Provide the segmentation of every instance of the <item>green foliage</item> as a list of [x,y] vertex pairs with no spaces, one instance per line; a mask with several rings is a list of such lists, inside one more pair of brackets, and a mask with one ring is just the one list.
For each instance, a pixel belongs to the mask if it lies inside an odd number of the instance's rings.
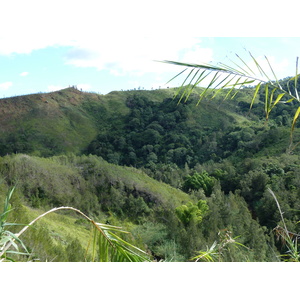
[[188,202],[186,205],[182,205],[176,208],[175,212],[180,221],[186,226],[190,224],[192,222],[199,223],[202,221],[203,217],[206,213],[208,211],[208,207],[205,200],[199,200],[196,206],[192,202]]
[[215,183],[215,179],[211,176],[209,176],[207,172],[203,172],[199,174],[200,173],[195,172],[192,176],[188,175],[185,180],[183,184],[182,188],[185,192],[189,192],[191,190],[199,190],[200,188],[204,190],[205,195],[209,197],[211,194]]
[[[11,189],[8,194],[5,200],[4,210],[0,217],[0,257],[1,261],[6,260],[13,260],[6,255],[13,254],[17,255],[24,254],[29,255],[24,243],[20,240],[19,236],[36,223],[40,219],[46,216],[47,214],[55,212],[59,210],[69,210],[77,212],[91,223],[92,227],[92,261],[98,260],[96,261],[106,262],[110,261],[119,262],[127,261],[134,262],[149,261],[148,255],[143,251],[121,238],[118,234],[128,232],[123,231],[122,228],[106,224],[97,223],[80,211],[71,207],[61,207],[52,209],[40,215],[23,228],[17,233],[13,233],[10,231],[4,229],[8,226],[20,225],[21,224],[6,223],[7,216],[11,210],[9,201],[14,189]],[[70,249],[75,243],[77,251],[79,251],[83,254],[83,250],[79,243],[77,246],[77,241],[72,241],[66,249],[67,253],[67,259],[78,260],[78,256],[79,252],[77,252],[77,256],[74,256],[74,249],[70,253]],[[61,260],[64,252],[61,246],[53,248],[55,255],[59,255]],[[26,253],[19,252],[16,242],[20,243],[26,251]],[[11,251],[9,247],[14,247],[17,251]],[[82,256],[80,260],[84,260]]]
[[[261,85],[252,104],[255,87],[246,87],[240,90],[230,102],[223,102],[229,92],[235,94],[231,88],[212,91],[195,87],[187,102],[180,100],[183,90],[172,101],[172,97],[179,89],[143,91],[114,92],[104,96],[82,93],[73,89],[54,93],[0,101],[5,112],[11,111],[11,119],[2,116],[0,123],[3,129],[0,144],[0,177],[4,183],[0,190],[0,203],[5,197],[5,187],[17,184],[18,188],[12,200],[13,207],[8,222],[28,223],[46,210],[62,205],[75,207],[105,225],[114,224],[133,235],[118,232],[121,239],[146,250],[158,261],[187,261],[198,254],[199,249],[212,249],[211,255],[222,243],[225,232],[229,232],[233,240],[246,246],[241,247],[234,243],[227,243],[221,256],[215,256],[214,260],[231,261],[275,261],[289,250],[274,238],[280,215],[273,198],[268,191],[268,187],[272,188],[280,200],[285,214],[285,221],[290,232],[299,232],[300,161],[298,148],[285,154],[295,109],[293,102],[283,104],[284,97],[270,110],[268,123],[264,123],[265,88]],[[10,255],[14,260],[79,261],[83,252],[86,261],[113,258],[113,253],[105,252],[101,259],[99,252],[105,240],[90,238],[89,223],[72,215],[63,213],[50,215],[40,221],[22,235],[22,240],[31,254],[29,258],[25,256]],[[198,99],[204,95],[214,97],[214,101],[209,102],[203,97],[201,106],[196,107]],[[293,134],[295,139],[300,137],[300,132],[296,122]],[[287,89],[286,81],[279,81],[283,88]],[[5,155],[22,151],[28,154]],[[278,91],[274,91],[273,99],[279,96]],[[10,228],[21,230],[19,225]],[[88,243],[90,249],[85,254]]]
[[210,248],[209,249],[208,247],[206,251],[198,251],[198,255],[190,259],[197,262],[200,261],[210,262],[223,261],[223,259],[225,252],[229,252],[231,251],[230,246],[235,246],[236,248],[240,246],[246,248],[247,250],[249,249],[242,244],[236,241],[238,237],[232,238],[231,234],[232,234],[230,231],[226,230],[218,233],[219,237],[219,241],[214,241],[214,242]]
[[[0,165],[0,174],[5,174],[9,183],[18,182],[18,190],[22,202],[36,208],[39,200],[40,207],[51,207],[59,205],[65,205],[76,206],[84,212],[116,225],[115,221],[123,223],[129,221],[139,225],[148,220],[160,219],[161,222],[165,219],[172,222],[172,215],[174,215],[175,207],[192,199],[188,195],[179,190],[158,182],[148,176],[141,171],[131,168],[126,168],[109,164],[102,159],[94,156],[84,157],[77,157],[72,155],[49,158],[42,158],[19,154],[1,158]],[[61,239],[51,233],[50,229],[44,228],[26,232],[25,237],[30,249],[34,250],[35,256],[43,260],[66,261],[70,255],[57,242],[68,243],[66,238]],[[51,227],[55,232],[60,231],[63,226],[70,226],[65,224],[53,228],[52,223],[59,224],[57,219],[46,226]],[[25,213],[14,216],[18,219]],[[46,254],[39,254],[46,249]],[[63,236],[70,235],[67,231]],[[141,241],[141,247],[146,245]],[[87,225],[79,224],[82,228]],[[29,183],[27,178],[32,178]],[[37,244],[39,240],[41,245]]]
[[[252,160],[245,161],[236,169],[229,163],[212,163],[196,167],[200,174],[206,169],[212,174],[220,174],[215,182],[210,196],[205,196],[203,189],[193,191],[189,195],[151,178],[139,170],[112,165],[95,156],[61,156],[46,159],[21,155],[1,157],[0,166],[0,174],[6,175],[8,183],[15,182],[18,178],[18,191],[20,200],[34,207],[38,198],[42,206],[50,206],[64,202],[69,205],[77,206],[85,212],[113,224],[128,222],[132,222],[133,241],[137,241],[142,248],[146,247],[157,260],[173,261],[188,260],[197,250],[213,244],[220,230],[227,228],[233,232],[233,236],[240,236],[241,243],[252,250],[247,252],[233,247],[230,252],[226,251],[222,259],[226,261],[271,261],[275,259],[273,254],[276,250],[267,236],[277,222],[276,208],[269,216],[268,230],[264,229],[250,216],[255,212],[263,222],[262,215],[258,215],[264,196],[264,185],[254,184],[256,176],[277,176],[282,179],[283,186],[295,185],[294,176],[286,177],[287,171],[295,173],[292,166],[297,164],[297,160],[279,159],[280,163],[270,163]],[[72,257],[77,260],[77,256],[66,251],[66,247],[76,239],[76,233],[69,238],[67,232],[60,236],[54,233],[61,231],[62,226],[71,226],[61,224],[54,228],[52,224],[60,224],[54,218],[52,223],[38,225],[23,236],[29,251],[33,250],[32,260],[66,261]],[[226,194],[222,189],[222,182],[226,183],[228,178],[237,178],[240,192],[233,190]],[[146,229],[149,222],[154,222],[158,228],[163,228],[159,242],[154,242],[157,238]],[[176,174],[182,179],[185,173],[194,172],[188,168],[184,170],[170,168],[170,173],[174,179]],[[86,240],[85,244],[78,245],[79,253],[88,243],[88,231],[79,240]],[[246,201],[250,201],[247,195],[251,195],[254,190],[251,200],[251,212],[249,210]],[[15,212],[15,219],[20,220],[24,212]],[[288,217],[295,218],[298,213],[290,211]],[[31,177],[31,188],[29,189],[27,177]],[[297,208],[297,202],[289,205],[290,208]],[[88,260],[92,260],[93,255],[90,251]],[[282,167],[290,163],[290,169]],[[96,251],[93,259],[99,259]],[[85,224],[77,224],[81,227],[86,228]],[[64,197],[63,192],[70,196]],[[259,171],[252,171],[259,167]],[[239,195],[245,195],[245,199]],[[267,207],[263,211],[268,212]]]
[[[12,223],[8,222],[7,221],[8,216],[12,210],[10,201],[15,187],[13,187],[13,188],[9,190],[5,199],[4,204],[3,211],[0,216],[0,261],[5,260],[11,260],[13,259],[7,255],[13,254],[22,255],[27,255],[29,254],[23,242],[15,233],[11,232],[10,227],[16,226],[21,224]],[[25,251],[26,252],[21,252],[20,253],[18,244],[20,244]],[[8,245],[10,245],[15,249],[13,250],[8,250]]]
[[[227,93],[223,100],[234,99],[241,88],[250,84],[256,84],[250,106],[251,109],[256,99],[259,91],[263,90],[264,96],[264,113],[267,121],[271,112],[280,103],[296,103],[297,108],[294,114],[291,126],[291,140],[290,147],[292,147],[293,139],[293,132],[300,113],[300,109],[299,104],[300,100],[298,90],[299,81],[298,66],[298,56],[296,59],[296,69],[295,76],[288,78],[284,81],[278,80],[274,71],[267,57],[265,59],[268,66],[268,71],[260,65],[249,51],[250,61],[255,64],[255,68],[250,68],[250,64],[246,64],[244,59],[236,54],[237,62],[233,62],[233,66],[229,66],[221,62],[217,65],[209,64],[202,65],[170,61],[163,61],[166,63],[178,65],[187,68],[170,80],[172,80],[189,69],[190,71],[176,95],[183,89],[179,102],[184,99],[187,100],[192,92],[207,76],[211,76],[210,82],[207,86],[201,93],[197,105],[209,94],[211,99],[215,98],[217,94],[224,90]],[[184,88],[184,83],[189,79],[191,79],[189,84]],[[226,74],[225,78],[220,75]],[[270,72],[272,76],[266,75]],[[217,90],[214,92],[211,90]]]
[[201,140],[216,128],[222,125],[224,129],[228,127],[233,116],[218,112],[214,112],[219,118],[212,119],[208,118],[208,113],[214,109],[209,105],[203,110],[195,112],[191,110],[191,105],[185,105],[179,106],[169,98],[163,99],[159,102],[150,99],[139,95],[128,96],[126,103],[130,110],[124,121],[124,126],[112,127],[110,131],[100,133],[96,139],[91,142],[85,153],[92,153],[101,156],[109,162],[138,167],[144,166],[151,169],[155,169],[154,165],[158,163],[163,164],[175,164],[180,167],[184,167],[186,163],[193,166],[199,159],[203,160],[203,155],[210,156],[210,148],[205,151],[199,151],[199,146],[201,146]]
[[[281,103],[289,105],[284,107],[290,108],[289,103],[295,103],[296,108],[293,109],[293,115],[291,123],[290,145],[288,149],[288,153],[294,151],[293,139],[295,134],[296,122],[298,119],[300,110],[299,105],[300,98],[298,92],[298,57],[296,61],[296,75],[283,81],[278,80],[270,63],[267,57],[265,58],[274,79],[272,80],[249,51],[251,59],[255,66],[254,70],[237,54],[238,62],[233,62],[234,66],[229,66],[222,63],[218,65],[207,64],[203,65],[182,63],[171,61],[164,62],[182,66],[187,68],[172,79],[177,77],[189,69],[190,70],[181,87],[178,91],[175,97],[180,96],[179,103],[183,100],[187,101],[195,87],[202,83],[203,79],[210,75],[213,75],[207,87],[201,90],[199,94],[198,104],[209,95],[211,99],[215,98],[217,94],[227,93],[223,100],[229,98],[234,99],[242,87],[251,84],[256,83],[252,98],[250,102],[250,108],[254,107],[257,98],[264,102],[264,111],[267,122],[271,112],[278,111],[282,108]],[[279,144],[284,136],[284,131],[277,127],[287,123],[288,116],[281,111],[275,120],[278,123],[272,122],[269,129],[255,136],[255,131],[250,128],[240,128],[222,136],[223,140],[222,144],[224,153],[226,148],[227,153],[235,151],[238,157],[248,158],[261,151],[263,147]],[[267,219],[265,213],[260,210],[267,207],[263,200],[267,184],[274,184],[279,181],[285,193],[287,192],[284,186],[284,169],[277,166],[268,166],[270,167],[251,169],[243,173],[244,179],[239,181],[234,187],[240,189],[242,195],[248,204],[253,215],[260,214],[260,219],[263,223]],[[279,230],[279,234],[287,244],[288,250],[287,256],[294,261],[299,261],[297,243],[298,236],[292,240],[285,224],[279,204],[273,193],[284,226]],[[201,252],[196,258],[201,259],[213,260],[218,253],[215,249],[218,243],[214,243],[212,247],[205,252]],[[257,233],[252,235],[253,242],[248,243],[254,247],[253,241],[260,243],[261,235]],[[290,200],[284,205],[291,210],[293,206],[298,205],[295,201]],[[260,227],[252,221],[249,225],[252,231],[256,230]],[[216,174],[221,182],[225,179],[219,171]],[[267,79],[261,79],[254,71],[259,71],[260,75]],[[267,151],[267,156],[271,155],[271,146]],[[189,176],[190,184],[197,186]],[[184,85],[188,79],[190,82],[185,88]],[[294,195],[288,192],[289,196],[293,199]],[[228,212],[226,218],[225,220],[231,218]],[[220,77],[225,73],[227,77]],[[290,211],[289,218],[293,215]],[[270,217],[270,210],[264,209],[268,211]],[[293,190],[295,186],[290,186]]]
[[281,207],[278,200],[273,191],[270,188],[268,189],[275,201],[279,212],[282,224],[282,226],[279,225],[274,229],[277,234],[278,237],[282,240],[283,244],[287,249],[286,253],[282,254],[281,257],[286,261],[300,262],[300,252],[298,243],[299,235],[291,232],[287,229],[287,227],[283,214]]

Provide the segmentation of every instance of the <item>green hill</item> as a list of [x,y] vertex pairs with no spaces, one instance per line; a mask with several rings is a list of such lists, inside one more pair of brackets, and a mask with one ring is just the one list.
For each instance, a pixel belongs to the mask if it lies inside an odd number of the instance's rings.
[[[126,102],[129,97],[143,97],[150,100],[154,103],[161,103],[166,99],[170,99],[174,92],[172,89],[149,91],[112,92],[106,95],[99,95],[91,93],[85,93],[73,88],[68,88],[57,92],[21,96],[10,98],[0,99],[0,123],[1,129],[0,150],[2,155],[13,153],[32,153],[36,155],[49,156],[69,152],[80,154],[96,137],[100,133],[110,132],[111,128],[123,128],[126,121],[126,117],[130,112],[130,108],[126,106]],[[211,119],[210,116],[215,107],[214,105],[201,108],[199,116],[195,113],[189,122],[197,122],[199,118],[204,119],[202,125],[210,127],[213,120],[217,120],[219,116],[224,115],[224,111],[220,112],[216,111],[216,118]],[[238,116],[229,117],[232,112],[228,112],[227,120],[231,120]],[[220,122],[214,125],[220,125]]]
[[[277,105],[268,124],[264,119],[262,102],[259,94],[251,112],[249,106],[253,89],[249,88],[240,90],[235,100],[224,102],[225,91],[219,93],[215,100],[204,99],[201,104],[197,105],[201,89],[197,88],[187,102],[178,103],[179,97],[172,99],[177,89],[117,91],[104,95],[81,92],[73,87],[56,92],[0,99],[0,177],[2,184],[0,192],[3,198],[8,187],[17,184],[17,190],[12,203],[16,208],[11,216],[12,220],[25,223],[41,212],[53,207],[69,205],[78,208],[101,222],[121,226],[130,231],[130,241],[149,252],[155,260],[188,261],[200,251],[208,248],[215,242],[224,243],[224,238],[239,236],[238,241],[248,248],[229,245],[221,258],[226,261],[278,261],[277,255],[286,251],[275,239],[273,230],[280,220],[275,202],[267,191],[268,186],[273,189],[283,205],[290,230],[299,232],[299,166],[298,147],[286,154],[289,143],[289,127],[293,114],[293,105]],[[24,238],[37,259],[61,261],[80,260],[89,239],[86,224],[73,214],[60,213],[46,219],[30,231]],[[299,138],[299,128],[295,129],[295,139]]]

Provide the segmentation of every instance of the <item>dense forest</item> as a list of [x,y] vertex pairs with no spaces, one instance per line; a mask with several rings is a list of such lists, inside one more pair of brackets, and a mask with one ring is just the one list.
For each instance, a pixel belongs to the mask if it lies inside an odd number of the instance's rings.
[[[57,92],[0,99],[0,173],[1,183],[0,190],[1,202],[10,186],[17,185],[12,200],[13,209],[10,219],[18,223],[27,223],[40,212],[62,205],[75,207],[104,223],[121,226],[130,232],[129,241],[144,250],[156,261],[193,261],[199,253],[218,243],[222,261],[280,261],[280,255],[286,253],[287,248],[278,237],[276,230],[281,223],[280,213],[268,188],[272,189],[280,203],[287,226],[292,233],[300,232],[300,172],[299,147],[290,148],[290,128],[295,110],[293,102],[275,106],[267,123],[264,116],[264,91],[259,92],[251,111],[249,107],[255,88],[247,87],[240,90],[235,98],[224,103],[224,92],[220,92],[212,102],[205,98],[200,105],[196,105],[201,88],[196,88],[188,101],[179,101],[174,96],[176,88],[147,91],[132,91],[112,92],[106,95],[86,93],[70,88]],[[32,253],[29,260],[52,261],[84,261],[85,251],[89,238],[88,225],[74,214],[61,213],[33,226],[24,236],[24,242]],[[295,143],[300,139],[298,124],[294,132]]]

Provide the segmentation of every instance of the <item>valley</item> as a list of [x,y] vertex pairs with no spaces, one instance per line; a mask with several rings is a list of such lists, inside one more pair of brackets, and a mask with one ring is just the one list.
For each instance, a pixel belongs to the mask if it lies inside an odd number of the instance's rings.
[[[36,215],[54,207],[71,206],[81,210],[99,222],[120,226],[130,233],[125,236],[128,241],[148,253],[153,261],[196,261],[195,257],[216,243],[223,254],[216,259],[223,261],[278,261],[287,250],[274,229],[279,225],[283,226],[277,206],[268,188],[275,193],[283,211],[289,230],[294,233],[299,232],[300,202],[300,172],[299,147],[290,147],[290,128],[295,110],[293,103],[279,104],[272,112],[267,123],[264,114],[263,93],[259,93],[251,110],[249,108],[254,88],[241,88],[234,99],[224,102],[225,91],[221,91],[213,100],[205,99],[197,105],[202,89],[197,87],[186,102],[174,97],[177,88],[152,90],[114,91],[105,95],[84,92],[72,87],[55,92],[0,99],[0,206],[9,187],[17,186],[12,198],[11,222],[26,224]],[[85,253],[89,242],[89,226],[75,213],[60,212],[46,218],[29,229],[22,239],[32,253],[30,259],[35,261],[89,261],[91,253]],[[294,133],[294,146],[300,139],[300,130],[297,123]],[[29,259],[17,255],[17,261]]]

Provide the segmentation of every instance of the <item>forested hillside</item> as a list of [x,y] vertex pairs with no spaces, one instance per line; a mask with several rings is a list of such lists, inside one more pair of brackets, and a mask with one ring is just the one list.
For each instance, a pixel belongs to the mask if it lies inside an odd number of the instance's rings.
[[[299,233],[300,186],[299,147],[289,148],[290,128],[295,111],[293,103],[279,104],[272,112],[268,123],[264,117],[263,92],[259,93],[251,111],[249,107],[255,88],[248,87],[240,90],[234,99],[224,103],[225,91],[220,92],[212,102],[205,98],[200,105],[196,106],[201,89],[197,87],[187,102],[172,98],[177,89],[112,92],[106,95],[87,93],[71,88],[47,94],[40,94],[0,99],[0,171],[2,200],[9,186],[17,185],[12,204],[15,208],[11,216],[13,222],[26,223],[38,213],[57,206],[74,206],[102,222],[121,226],[131,232],[129,239],[132,243],[149,253],[154,260],[175,261],[190,261],[202,250],[206,250],[216,242],[222,246],[222,261],[279,261],[278,257],[287,251],[274,230],[281,220],[276,203],[266,188],[271,187],[280,202],[289,231]],[[23,238],[31,251],[34,259],[61,261],[82,261],[89,238],[86,224],[75,215],[62,213],[35,226]],[[293,135],[296,142],[300,140],[298,126]]]

